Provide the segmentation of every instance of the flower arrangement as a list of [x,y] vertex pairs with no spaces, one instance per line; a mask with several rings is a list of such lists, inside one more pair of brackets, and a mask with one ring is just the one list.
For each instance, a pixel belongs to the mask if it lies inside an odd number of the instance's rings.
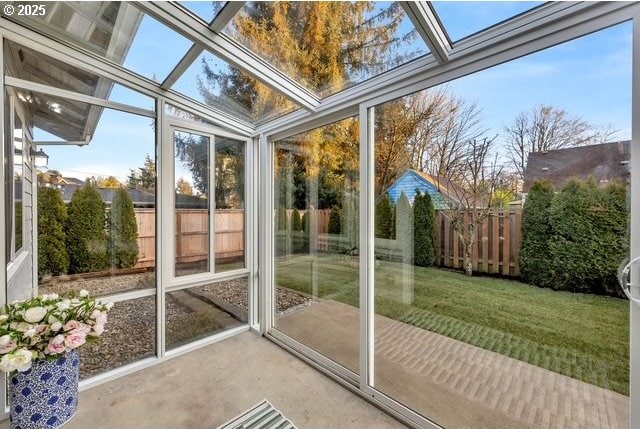
[[95,341],[104,331],[104,326],[107,320],[107,314],[112,307],[113,303],[104,304],[90,297],[88,291],[82,290],[76,296],[62,297],[56,294],[41,295],[31,299],[6,305],[0,311],[0,370],[7,372],[17,371],[22,372],[27,371],[35,360],[57,358],[89,341]]

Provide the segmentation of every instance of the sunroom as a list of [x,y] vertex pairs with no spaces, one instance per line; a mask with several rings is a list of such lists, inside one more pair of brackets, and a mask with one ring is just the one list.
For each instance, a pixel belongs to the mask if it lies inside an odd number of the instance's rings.
[[[114,305],[100,341],[80,347],[80,402],[77,416],[66,427],[219,427],[266,399],[295,427],[552,428],[640,428],[640,202],[640,6],[638,2],[363,2],[70,2],[3,2],[0,23],[3,68],[2,115],[3,141],[2,202],[3,305],[43,294],[88,293]],[[2,388],[4,426],[9,427],[9,394]]]

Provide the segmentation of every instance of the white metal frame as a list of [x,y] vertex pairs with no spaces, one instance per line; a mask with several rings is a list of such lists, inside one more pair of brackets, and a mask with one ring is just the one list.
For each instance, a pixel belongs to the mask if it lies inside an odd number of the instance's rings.
[[[156,99],[156,111],[143,113],[156,119],[156,133],[158,178],[162,189],[173,191],[172,177],[166,173],[172,170],[172,144],[168,144],[167,122],[176,123],[165,116],[165,102],[218,124],[225,130],[232,130],[247,140],[245,178],[246,270],[213,276],[208,281],[248,275],[251,290],[249,324],[168,352],[164,351],[164,294],[174,288],[193,286],[180,284],[169,286],[166,270],[172,263],[166,256],[168,245],[174,241],[165,234],[157,234],[157,254],[162,264],[156,276],[157,288],[111,296],[115,301],[157,295],[158,357],[135,363],[83,382],[80,387],[86,388],[148,366],[248,329],[257,329],[343,383],[413,425],[432,427],[438,426],[373,388],[373,251],[373,167],[372,116],[375,105],[479,71],[625,21],[633,18],[633,116],[631,165],[640,166],[640,20],[640,4],[633,2],[563,2],[549,3],[451,45],[444,30],[425,2],[403,2],[403,6],[420,34],[431,49],[430,54],[321,100],[273,66],[222,33],[222,29],[240,7],[236,5],[208,25],[178,4],[142,3],[138,7],[193,41],[195,45],[161,85],[143,77],[91,52],[54,40],[0,17],[0,36],[85,70],[98,74]],[[359,113],[361,128],[361,189],[360,245],[365,250],[360,257],[360,306],[361,316],[360,373],[354,386],[353,373],[302,345],[273,330],[273,153],[270,141],[342,119]],[[168,89],[204,48],[256,77],[301,105],[304,109],[257,127],[222,111],[197,102]],[[640,307],[631,306],[631,398],[630,427],[640,427],[640,328]],[[39,88],[46,92],[134,113],[142,115],[141,109],[76,94],[67,94],[56,89],[2,76],[2,83],[20,87]],[[640,185],[640,175],[632,175],[631,256],[640,256],[640,208],[636,195]],[[162,232],[173,222],[171,198],[163,193],[157,195],[157,227]],[[4,103],[0,103],[0,124],[4,126]],[[0,227],[0,242],[7,238],[4,229]],[[4,246],[0,246],[0,259],[7,257]],[[3,209],[0,213],[0,225],[6,219]],[[0,280],[6,284],[6,273],[3,269]],[[4,187],[0,187],[0,197],[6,198]],[[6,303],[6,288],[0,299]],[[631,275],[637,278],[640,274],[636,269]],[[259,293],[260,307],[254,302]]]
[[[631,169],[631,190],[629,194],[631,202],[630,231],[631,236],[630,247],[630,259],[640,257],[640,11],[633,18],[632,98],[632,130],[630,171]],[[629,428],[635,428],[640,427],[640,304],[630,301],[630,405]],[[636,285],[640,275],[640,268],[637,264],[632,268],[631,275]],[[630,292],[634,298],[640,298],[640,290],[633,288]]]

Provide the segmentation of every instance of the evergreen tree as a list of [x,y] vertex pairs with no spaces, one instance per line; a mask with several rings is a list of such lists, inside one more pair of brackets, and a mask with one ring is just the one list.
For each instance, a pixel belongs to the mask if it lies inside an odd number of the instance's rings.
[[109,254],[111,267],[120,268],[129,268],[134,266],[137,262],[139,249],[137,241],[138,232],[133,203],[126,190],[120,188],[115,191],[109,215]]
[[105,230],[106,216],[104,203],[99,192],[94,186],[88,185],[75,191],[68,208],[68,215],[65,229],[67,246],[69,257],[69,273],[79,273],[103,270],[107,267],[108,260],[107,255],[107,239]]
[[550,276],[552,280],[550,286],[554,289],[588,293],[619,295],[619,288],[616,283],[616,274],[620,261],[628,255],[628,249],[626,189],[624,185],[617,184],[606,188],[599,188],[594,180],[584,181],[575,180],[568,183],[564,189],[555,197],[551,209],[550,220],[553,230],[549,245],[548,255],[551,263]]
[[66,247],[64,226],[67,218],[67,210],[59,190],[55,188],[45,186],[38,188],[38,211],[37,215],[38,231],[38,275],[41,277],[48,274],[57,275],[66,273],[69,267],[69,258]]
[[389,196],[385,194],[380,200],[376,206],[375,215],[375,237],[378,238],[388,239],[391,237],[392,221],[392,204]]
[[292,228],[291,226],[292,231],[301,231],[303,230],[301,217],[299,211],[295,208],[292,213],[291,220]]
[[551,259],[549,253],[549,246],[553,231],[550,221],[551,208],[554,197],[554,189],[551,181],[537,181],[532,185],[523,208],[522,217],[522,237],[520,253],[520,267],[522,279],[526,282],[539,286],[549,286],[551,281]]
[[436,254],[435,231],[435,212],[432,200],[429,194],[417,192],[414,201],[414,255],[415,265],[424,267],[431,266],[435,263]]
[[341,216],[342,218],[342,212],[340,208],[335,205],[330,211],[328,225],[328,233],[333,234],[340,235],[342,231],[342,224],[341,226],[342,221]]

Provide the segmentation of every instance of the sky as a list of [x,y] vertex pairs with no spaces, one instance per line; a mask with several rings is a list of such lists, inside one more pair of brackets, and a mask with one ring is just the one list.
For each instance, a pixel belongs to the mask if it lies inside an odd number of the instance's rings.
[[[450,91],[470,102],[475,102],[481,107],[483,122],[489,136],[498,135],[497,143],[501,144],[504,130],[520,112],[527,111],[540,104],[550,104],[566,110],[597,126],[610,126],[617,131],[616,140],[629,139],[631,134],[631,60],[632,30],[631,23],[625,23],[558,46],[458,79],[447,84]],[[154,155],[154,130],[151,118],[105,109],[91,144],[84,147],[47,146],[43,149],[49,156],[49,168],[61,171],[64,175],[83,179],[89,176],[115,176],[123,182],[131,170],[142,166],[146,155]],[[149,17],[144,17],[124,65],[134,71],[157,81],[162,81],[191,45],[189,41]],[[462,2],[436,2],[435,7],[450,37],[454,41],[537,5],[535,2],[492,2],[487,4]],[[111,94],[111,100],[153,110],[154,100],[117,84]],[[195,62],[173,88],[199,100],[195,80],[202,67]],[[211,2],[184,2],[186,6],[210,20]],[[60,140],[36,130],[36,140]],[[191,182],[187,169],[179,168],[179,175]]]

